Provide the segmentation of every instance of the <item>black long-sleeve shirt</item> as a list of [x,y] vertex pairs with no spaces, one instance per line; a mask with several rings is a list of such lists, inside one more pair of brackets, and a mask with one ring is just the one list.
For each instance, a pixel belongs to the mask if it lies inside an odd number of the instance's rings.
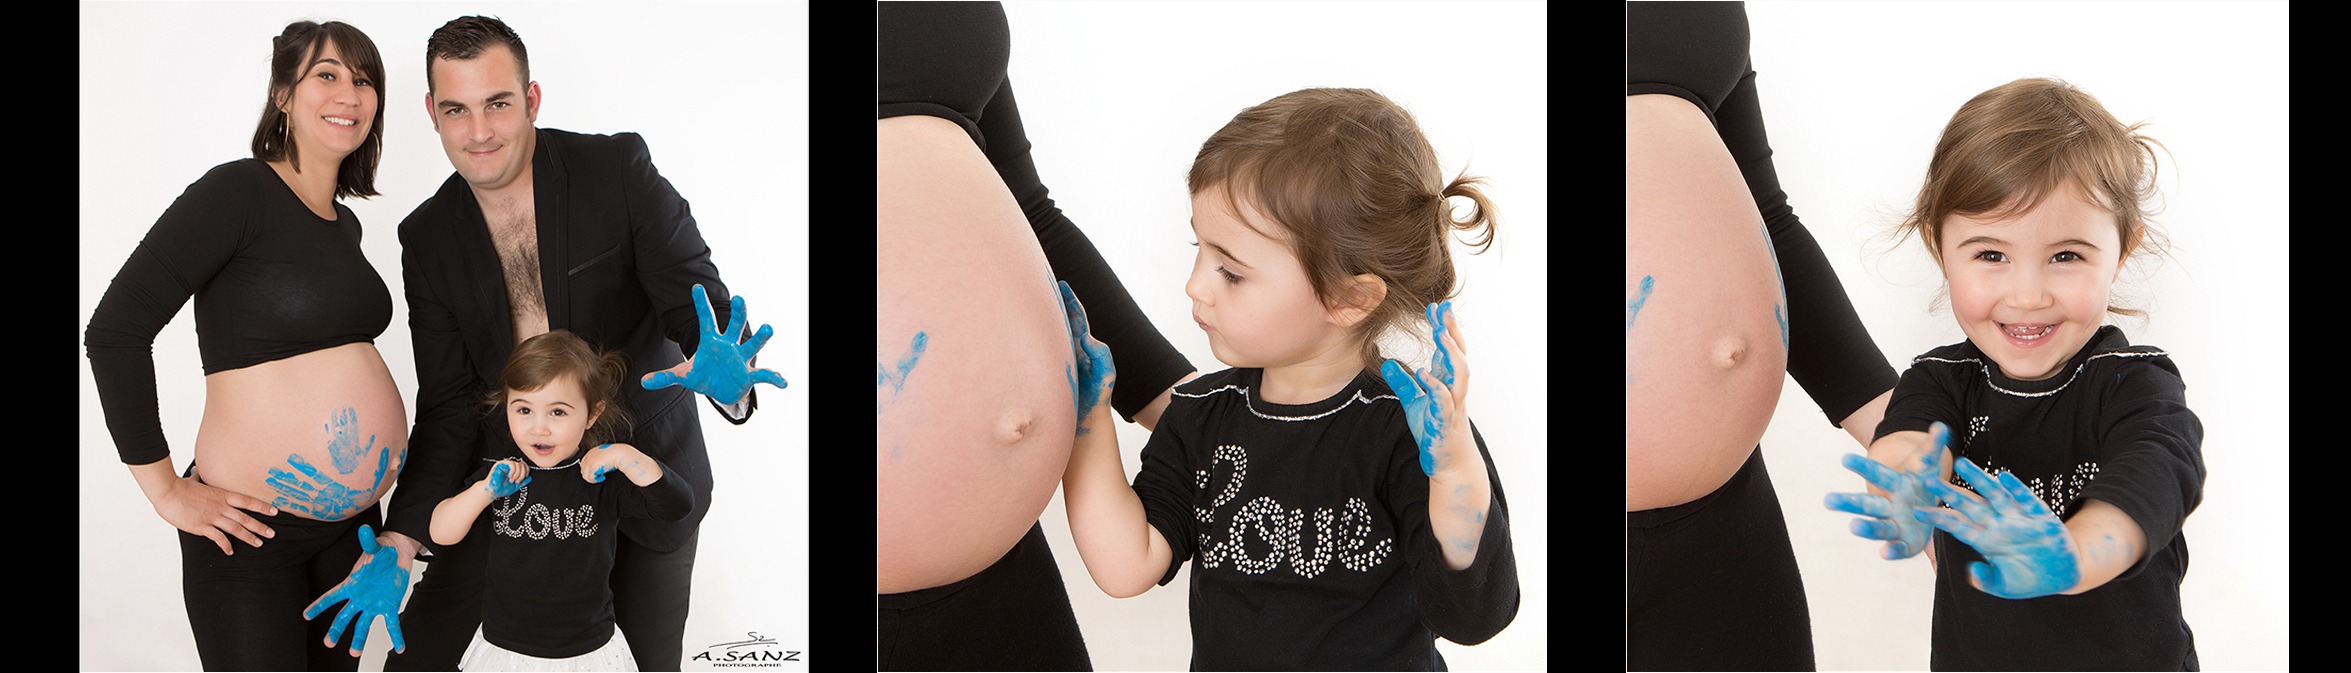
[[110,433],[124,464],[143,465],[170,458],[160,419],[152,346],[156,336],[193,296],[196,328],[205,375],[231,370],[350,343],[371,342],[389,325],[392,311],[388,289],[359,247],[362,233],[359,220],[347,206],[335,203],[336,220],[324,220],[308,209],[268,164],[254,158],[219,164],[189,186],[160,217],[118,272],[91,316],[84,341]]
[[[2120,576],[2086,593],[2015,600],[1993,596],[1971,586],[1967,566],[1984,559],[1975,549],[1938,530],[1933,541],[1938,559],[1930,668],[1938,670],[2195,670],[2198,660],[2179,597],[2189,558],[2181,526],[2200,502],[2205,470],[2201,456],[2202,425],[2185,403],[2184,381],[2164,350],[2131,344],[2119,328],[2105,325],[2055,376],[2043,381],[2014,381],[1970,341],[1942,347],[1917,357],[1902,377],[1876,435],[1925,429],[1938,420],[1952,428],[1952,455],[1970,459],[1990,474],[2013,473],[2059,518],[2068,520],[2088,498],[2108,502],[2126,513],[2145,535],[2143,557]],[[1955,474],[1953,486],[1967,488]]]
[[1427,479],[1400,403],[1384,381],[1367,370],[1326,400],[1300,405],[1272,404],[1256,398],[1262,369],[1227,369],[1181,384],[1142,453],[1142,467],[1133,484],[1149,520],[1174,550],[1162,586],[1188,561],[1194,561],[1190,606],[1194,670],[1444,670],[1433,640],[1440,636],[1466,645],[1484,642],[1512,622],[1520,603],[1504,490],[1496,461],[1471,427],[1490,479],[1491,502],[1473,562],[1461,571],[1447,568],[1429,525]]
[[1055,277],[1068,283],[1086,310],[1093,336],[1109,348],[1118,367],[1119,383],[1112,391],[1111,406],[1128,420],[1194,368],[1142,313],[1117,276],[1083,232],[1055,204],[1037,173],[1006,70],[1010,52],[1009,27],[1001,5],[993,2],[885,2],[878,6],[879,89],[878,118],[906,115],[933,115],[961,125],[985,154],[1025,214]]
[[[489,526],[460,543],[486,545],[487,555],[482,602],[482,635],[488,642],[506,650],[541,658],[564,658],[582,655],[600,648],[614,635],[611,581],[620,519],[645,519],[664,522],[682,521],[694,508],[694,491],[664,467],[664,477],[640,488],[617,470],[607,473],[602,483],[590,483],[582,477],[577,457],[554,468],[531,468],[531,481],[514,494],[495,499],[481,515],[489,519]],[[495,462],[487,459],[464,482],[471,485],[488,477]],[[518,449],[506,457],[522,458]]]

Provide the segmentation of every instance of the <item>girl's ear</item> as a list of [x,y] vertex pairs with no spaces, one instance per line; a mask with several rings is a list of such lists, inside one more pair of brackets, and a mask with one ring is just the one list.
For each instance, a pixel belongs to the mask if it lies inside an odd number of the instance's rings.
[[598,402],[594,407],[588,420],[586,426],[593,428],[597,421],[606,411],[608,404],[605,402]]
[[1327,318],[1332,324],[1345,328],[1353,328],[1369,316],[1384,301],[1387,290],[1384,281],[1374,274],[1358,274],[1347,282],[1345,286],[1337,289],[1342,301],[1328,306]]

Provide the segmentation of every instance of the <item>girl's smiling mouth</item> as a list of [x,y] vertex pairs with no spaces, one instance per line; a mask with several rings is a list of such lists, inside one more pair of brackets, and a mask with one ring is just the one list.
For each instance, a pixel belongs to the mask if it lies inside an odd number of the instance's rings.
[[2005,339],[2013,346],[2020,348],[2036,348],[2046,343],[2048,336],[2054,334],[2057,325],[2053,323],[1996,323]]

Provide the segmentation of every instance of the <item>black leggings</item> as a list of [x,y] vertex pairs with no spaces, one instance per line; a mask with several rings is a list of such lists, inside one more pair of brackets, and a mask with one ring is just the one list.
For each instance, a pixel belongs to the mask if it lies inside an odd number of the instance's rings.
[[[332,605],[314,619],[305,620],[302,613],[310,604],[349,576],[362,551],[355,532],[362,523],[380,528],[380,507],[372,506],[352,518],[332,523],[298,517],[281,509],[276,517],[246,512],[275,531],[257,548],[233,536],[228,538],[235,555],[224,555],[210,538],[180,531],[183,597],[200,658],[205,670],[354,671],[360,660],[347,654],[360,625],[347,624],[343,641],[333,648],[322,644],[334,619],[347,605]],[[380,622],[372,630],[383,632]]]
[[950,584],[903,593],[879,595],[879,670],[1029,670],[1046,671],[1093,670],[1059,571],[1038,523],[999,561],[971,577]]
[[1698,500],[1670,507],[1627,513],[1627,670],[1815,670],[1808,605],[1780,507],[1759,448],[1724,486]]
[[[618,541],[610,582],[614,597],[614,621],[636,659],[639,671],[679,671],[683,664],[684,626],[688,614],[691,577],[698,541],[698,529],[676,550],[665,552],[647,548],[624,533]],[[480,544],[447,545],[426,567],[401,613],[408,650],[387,657],[386,671],[454,671],[481,622],[481,598],[484,587],[486,547]],[[487,538],[491,517],[479,517],[468,539]]]

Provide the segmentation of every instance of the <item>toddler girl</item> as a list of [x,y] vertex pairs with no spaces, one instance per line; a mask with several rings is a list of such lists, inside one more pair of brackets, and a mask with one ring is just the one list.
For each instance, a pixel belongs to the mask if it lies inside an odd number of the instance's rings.
[[[1434,637],[1475,645],[1496,634],[1516,615],[1518,592],[1503,490],[1464,406],[1469,375],[1462,339],[1449,302],[1455,279],[1446,240],[1449,229],[1493,228],[1492,208],[1470,177],[1443,183],[1432,148],[1408,113],[1380,94],[1362,89],[1308,89],[1280,96],[1243,112],[1205,142],[1189,175],[1198,255],[1185,292],[1217,358],[1232,367],[1179,385],[1145,448],[1131,489],[1120,461],[1107,400],[1114,377],[1106,349],[1087,334],[1083,312],[1064,285],[1079,370],[1073,374],[1082,423],[1064,480],[1065,501],[1080,556],[1098,586],[1113,597],[1130,597],[1171,579],[1190,560],[1193,670],[1441,670]],[[1431,368],[1414,376],[1381,355],[1376,338],[1425,314],[1437,349]],[[1454,220],[1447,202],[1456,196],[1476,204],[1468,222]]]
[[1936,670],[2197,670],[2198,660],[2179,597],[2189,555],[2180,526],[2202,499],[2201,424],[2186,404],[2180,372],[2161,348],[2132,344],[2104,315],[2141,313],[2110,305],[2110,288],[2125,263],[2159,246],[2142,210],[2154,189],[2152,141],[2116,121],[2093,97],[2059,80],[2023,79],[1986,91],[1959,108],[1938,142],[1924,187],[1902,231],[1920,234],[1947,280],[1950,309],[1968,340],[1917,356],[1896,387],[1867,458],[1848,454],[1844,464],[1872,484],[1869,494],[1830,494],[1828,507],[1869,517],[1854,522],[1857,536],[1888,541],[1882,555],[1892,560],[1927,551],[1936,568],[1931,667]]
[[520,343],[501,375],[501,390],[488,400],[505,414],[512,434],[512,456],[484,463],[469,479],[470,487],[436,506],[429,531],[438,545],[462,542],[485,507],[495,517],[489,529],[482,623],[459,665],[462,670],[637,670],[624,637],[616,637],[609,584],[620,517],[637,517],[676,522],[692,509],[693,495],[682,479],[666,478],[663,464],[626,443],[597,444],[614,437],[625,416],[613,403],[626,367],[619,353],[598,354],[588,343],[568,331],[555,330]]

